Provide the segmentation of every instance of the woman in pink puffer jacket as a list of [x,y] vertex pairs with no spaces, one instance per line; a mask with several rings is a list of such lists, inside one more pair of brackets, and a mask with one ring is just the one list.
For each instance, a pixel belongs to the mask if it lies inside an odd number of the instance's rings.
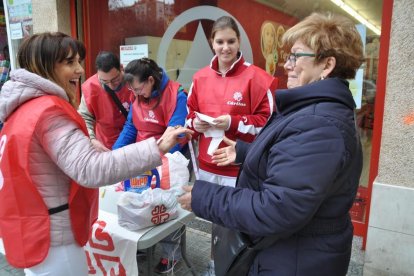
[[169,128],[157,142],[154,138],[135,143],[111,152],[97,152],[89,141],[84,123],[76,111],[76,102],[75,97],[80,77],[84,72],[81,63],[85,56],[85,48],[81,43],[62,33],[44,33],[35,35],[22,42],[17,58],[22,69],[12,71],[11,78],[3,87],[0,96],[0,121],[4,123],[0,140],[0,228],[8,261],[14,266],[24,268],[26,275],[38,275],[44,273],[51,275],[87,275],[88,271],[85,254],[82,247],[87,240],[90,229],[97,216],[97,187],[112,184],[139,174],[161,164],[161,154],[168,152],[178,141],[177,135],[190,132],[181,128]]

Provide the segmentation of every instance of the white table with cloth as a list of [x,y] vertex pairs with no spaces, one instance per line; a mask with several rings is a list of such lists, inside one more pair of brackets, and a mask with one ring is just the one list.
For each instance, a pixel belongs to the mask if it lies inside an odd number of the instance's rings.
[[136,256],[137,250],[145,250],[147,255],[147,265],[145,275],[152,275],[154,250],[156,244],[172,233],[180,229],[182,234],[181,239],[181,253],[185,263],[188,268],[187,272],[191,272],[195,275],[194,269],[188,260],[186,254],[186,245],[185,224],[194,218],[194,214],[179,208],[177,218],[156,226],[143,229],[136,231],[131,231],[118,225],[117,204],[118,198],[124,192],[115,192],[115,186],[100,188],[100,197],[98,221],[93,226],[91,238],[84,248],[87,256],[89,268],[89,275],[138,275],[138,266]]

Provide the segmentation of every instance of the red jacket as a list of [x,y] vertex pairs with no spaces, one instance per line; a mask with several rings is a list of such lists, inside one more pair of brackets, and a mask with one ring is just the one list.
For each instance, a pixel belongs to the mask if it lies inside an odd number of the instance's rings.
[[180,84],[170,80],[160,97],[160,102],[156,108],[153,107],[157,104],[158,97],[150,99],[148,102],[138,101],[138,97],[134,103],[135,106],[132,110],[132,117],[133,123],[138,132],[137,133],[136,142],[142,141],[151,137],[160,138],[166,129],[171,118],[175,110],[177,101],[177,94]]
[[[0,182],[0,225],[7,259],[11,265],[21,268],[31,267],[42,262],[47,256],[50,245],[50,220],[48,210],[29,173],[29,158],[28,154],[30,142],[33,138],[37,122],[54,114],[58,110],[62,110],[76,122],[87,136],[86,127],[84,121],[68,102],[56,96],[42,96],[25,103],[14,112],[7,120],[1,132],[0,152],[1,163],[0,165],[3,183]],[[75,239],[79,245],[83,246],[88,240],[90,228],[97,218],[98,210],[98,190],[85,188],[72,181],[68,201],[72,228]],[[21,126],[24,121],[24,127]]]
[[[126,119],[121,112],[108,93],[103,88],[100,83],[96,74],[95,74],[83,83],[82,88],[83,95],[89,112],[95,117],[96,121],[95,130],[96,138],[103,143],[106,147],[110,149],[118,137],[124,125]],[[129,104],[133,99],[133,93],[124,85],[120,91],[116,92],[116,94],[128,113],[129,109]]]
[[[231,117],[231,124],[229,129],[224,133],[228,138],[233,140],[240,139],[244,141],[251,142],[261,129],[265,125],[273,110],[274,106],[274,92],[277,86],[277,79],[271,76],[261,69],[244,61],[241,53],[239,58],[225,74],[220,73],[218,69],[218,59],[215,55],[210,65],[198,71],[194,76],[187,103],[189,109],[189,113],[187,117],[187,125],[193,129],[193,120],[196,116],[194,112],[199,112],[214,117],[229,114]],[[238,172],[238,166],[219,167],[212,163],[211,157],[207,152],[211,139],[201,134],[199,137],[199,156],[198,156],[200,168],[211,173],[228,176],[237,176]],[[227,146],[223,141],[218,148]]]

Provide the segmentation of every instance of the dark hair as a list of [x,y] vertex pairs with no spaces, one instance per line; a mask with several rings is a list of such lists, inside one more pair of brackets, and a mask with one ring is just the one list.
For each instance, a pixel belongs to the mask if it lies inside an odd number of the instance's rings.
[[120,70],[120,61],[119,59],[114,53],[106,51],[102,51],[97,55],[95,63],[96,70],[101,71],[107,73],[113,68],[117,68],[115,69]]
[[[159,90],[161,86],[163,71],[158,65],[155,61],[149,58],[142,58],[140,59],[133,60],[125,67],[124,74],[124,80],[128,83],[133,82],[134,78],[141,82],[147,81],[150,76],[152,76],[154,80],[154,85],[153,90]],[[153,108],[157,107],[160,101],[161,96],[162,94],[160,90],[158,100],[156,104]],[[137,100],[143,100],[143,96],[139,96]]]
[[151,75],[154,79],[155,83],[154,84],[154,89],[159,89],[161,85],[163,71],[157,64],[154,60],[147,58],[143,58],[139,59],[133,60],[126,65],[125,71],[124,78],[126,82],[132,82],[134,78],[137,78],[139,82],[147,81]]
[[[59,85],[58,77],[55,72],[55,65],[64,61],[72,59],[79,53],[80,61],[84,60],[86,53],[84,45],[79,41],[61,32],[46,32],[44,33],[35,34],[25,39],[19,48],[17,56],[20,67],[30,72],[52,81]],[[76,106],[76,102],[75,95],[66,92],[70,102],[74,106]]]
[[224,29],[229,28],[235,31],[237,38],[240,39],[240,32],[238,28],[238,26],[236,22],[232,17],[228,16],[222,16],[215,21],[213,25],[210,38],[213,40],[216,32]]
[[86,53],[85,47],[82,43],[63,33],[59,32],[46,32],[33,35],[23,41],[18,51],[18,62],[21,68],[23,68],[30,72],[34,73],[57,83],[57,78],[54,71],[56,63],[60,63],[66,59],[74,58],[78,53],[80,57],[80,60],[84,60]]

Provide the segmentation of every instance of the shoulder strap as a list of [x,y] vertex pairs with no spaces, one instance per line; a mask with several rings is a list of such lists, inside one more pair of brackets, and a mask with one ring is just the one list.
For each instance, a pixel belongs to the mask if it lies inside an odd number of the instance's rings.
[[117,96],[116,96],[114,91],[105,85],[104,86],[105,91],[109,94],[124,116],[126,119],[128,115],[128,113],[122,104]]
[[279,236],[275,236],[277,235],[273,236],[268,236],[263,238],[257,243],[253,245],[252,249],[255,250],[259,251],[263,249],[265,249],[273,245],[279,238]]
[[65,210],[69,209],[69,204],[67,203],[53,208],[48,209],[48,211],[49,215],[53,215],[53,214],[61,212]]

